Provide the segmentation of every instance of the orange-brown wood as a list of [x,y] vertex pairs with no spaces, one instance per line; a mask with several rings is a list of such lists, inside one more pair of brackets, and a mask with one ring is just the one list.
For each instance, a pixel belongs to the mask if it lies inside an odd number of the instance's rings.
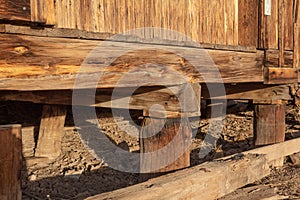
[[0,0],[0,19],[11,20],[32,21],[31,20],[31,15],[30,0]]
[[8,125],[4,126],[0,126],[0,199],[7,200],[22,200],[21,183],[21,178],[22,156],[22,152],[21,129],[21,125]]
[[[190,166],[190,154],[189,147],[191,140],[192,135],[192,131],[189,122],[187,118],[179,119],[162,119],[145,117],[140,135],[141,155],[140,171],[143,173],[150,173],[150,177],[157,175],[157,173],[169,172],[172,171],[185,168]],[[146,153],[152,153],[150,155]]]

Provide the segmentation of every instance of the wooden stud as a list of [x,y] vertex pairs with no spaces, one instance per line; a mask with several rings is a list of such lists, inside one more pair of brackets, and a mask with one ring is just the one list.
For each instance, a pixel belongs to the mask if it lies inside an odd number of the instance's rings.
[[[278,143],[283,142],[285,139],[285,104],[281,103],[281,104],[266,105],[268,104],[263,105],[261,104],[255,105],[254,117],[254,136],[255,144],[256,146],[260,146]],[[283,158],[281,158],[274,162],[274,167],[282,166],[283,164]]]
[[5,126],[0,126],[0,200],[22,200],[21,183],[21,177],[22,157],[22,153],[21,130],[21,125],[9,125]]
[[144,120],[140,135],[141,155],[140,171],[143,173],[150,173],[149,176],[152,177],[157,175],[157,173],[169,172],[172,171],[185,168],[190,166],[190,158],[189,145],[191,141],[192,131],[189,122],[187,118],[179,119],[162,119],[146,117]]
[[37,147],[35,154],[36,157],[47,157],[50,159],[54,159],[58,157],[60,155],[61,151],[61,145],[62,139],[64,132],[64,127],[66,115],[66,107],[62,106],[45,105],[43,108],[43,112],[40,127],[38,140]]
[[[295,0],[294,3],[294,45],[294,59],[293,57],[294,62],[293,64],[294,68],[300,68],[300,39],[299,41],[300,35],[300,2],[299,0]],[[299,80],[298,80],[300,83],[300,72],[299,75]]]

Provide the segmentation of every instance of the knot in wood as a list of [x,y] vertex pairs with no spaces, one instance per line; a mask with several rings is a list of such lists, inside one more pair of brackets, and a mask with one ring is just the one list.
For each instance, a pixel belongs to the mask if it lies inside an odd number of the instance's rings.
[[25,54],[29,52],[29,48],[28,48],[24,46],[17,46],[19,47],[15,47],[14,50],[15,53],[23,55],[24,54]]

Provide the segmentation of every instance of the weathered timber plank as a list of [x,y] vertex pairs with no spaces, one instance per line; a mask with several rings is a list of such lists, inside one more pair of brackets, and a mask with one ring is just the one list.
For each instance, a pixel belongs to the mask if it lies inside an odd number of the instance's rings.
[[141,153],[140,160],[140,172],[148,174],[145,176],[153,177],[160,173],[173,171],[186,168],[190,166],[190,154],[189,147],[191,143],[192,137],[192,131],[189,122],[188,118],[178,119],[161,119],[146,117],[143,123],[140,134]]
[[55,25],[56,21],[55,16],[55,8],[54,6],[55,4],[53,0],[30,0],[31,10],[31,21],[36,22],[44,23],[48,24]]
[[[290,100],[291,98],[289,86],[285,85],[275,86],[277,85],[265,85],[261,83],[245,83],[243,84],[235,84],[237,85],[226,84],[224,85],[225,89],[226,96],[223,95],[225,94],[218,94],[218,96],[211,96],[211,95],[208,89],[207,85],[202,85],[202,97],[205,99],[231,99],[252,100],[286,100]],[[218,87],[217,83],[216,85],[212,85],[209,87],[213,88],[217,88]]]
[[[279,63],[280,51],[278,50],[266,50],[265,55],[265,67],[279,67]],[[290,51],[284,51],[282,57],[283,55],[283,63],[281,63],[281,67],[288,68],[292,68],[293,66],[293,62],[294,52]]]
[[31,21],[31,17],[30,0],[0,0],[0,19],[11,20],[12,20]]
[[38,140],[37,147],[35,152],[35,156],[40,157],[47,157],[50,159],[54,159],[56,158],[60,155],[61,151],[61,143],[64,132],[64,127],[66,115],[66,108],[62,106],[45,105],[43,109],[43,112],[40,127]]
[[[298,1],[294,1],[294,45],[293,43],[294,49],[294,58],[293,66],[296,68],[300,68],[300,39],[299,41],[300,35],[300,2],[297,0]],[[300,72],[299,75],[298,81],[300,82]]]
[[285,105],[283,104],[280,104],[276,105],[256,105],[255,110],[254,129],[255,141],[255,145],[259,146],[263,145],[279,143],[279,142],[283,142],[285,138]]
[[4,126],[0,126],[0,199],[7,200],[22,200],[21,183],[21,179],[22,157],[22,153],[21,130],[21,125],[8,125]]
[[[50,37],[63,38],[78,38],[82,39],[105,40],[123,42],[131,42],[140,43],[169,45],[189,47],[197,46],[201,46],[202,48],[222,50],[230,50],[244,52],[250,52],[254,53],[257,51],[256,47],[251,46],[247,46],[228,44],[229,45],[219,44],[201,43],[201,45],[194,43],[190,41],[183,41],[173,40],[177,38],[174,36],[172,41],[170,38],[165,39],[161,38],[152,38],[147,36],[143,37],[135,35],[126,35],[120,36],[119,34],[116,38],[116,34],[104,32],[91,32],[83,30],[66,28],[49,28],[45,27],[42,29],[34,29],[30,27],[24,26],[19,26],[8,24],[2,24],[3,28],[0,29],[0,33],[6,33],[27,35],[34,36]],[[144,34],[147,35],[152,30],[146,30]]]
[[265,79],[264,83],[267,84],[282,84],[297,83],[298,81],[298,76],[299,70],[296,68],[265,68]]
[[266,146],[259,148],[258,148],[244,152],[244,154],[261,154],[266,156],[267,162],[272,164],[273,161],[281,158],[287,156],[300,152],[300,148],[299,144],[300,142],[300,138],[296,138],[298,139],[294,139],[286,141],[279,143]]
[[[208,50],[199,50],[194,48],[139,44],[115,42],[104,42],[85,40],[69,39],[49,38],[30,36],[10,35],[0,34],[0,45],[1,49],[0,54],[0,90],[40,90],[73,89],[74,85],[74,81],[83,61],[96,46],[100,45],[91,57],[87,66],[84,70],[80,84],[80,88],[108,88],[115,87],[117,83],[119,87],[127,87],[141,85],[150,86],[157,85],[168,85],[181,84],[188,81],[193,82],[222,82],[226,83],[249,82],[263,82],[262,68],[263,62],[263,52],[250,53],[226,51]],[[99,76],[99,72],[103,73],[99,85],[96,84],[90,80],[98,80]],[[191,57],[197,67],[194,67],[188,62]],[[184,53],[188,58],[183,58],[178,55]],[[112,62],[110,67],[102,64]],[[128,52],[121,56],[119,57],[120,52]],[[119,56],[117,59],[113,58],[113,54]],[[152,67],[151,63],[157,64]],[[132,51],[137,48],[141,50]],[[99,67],[100,63],[104,67]],[[122,82],[118,82],[122,78]]]
[[[153,105],[159,105],[167,111],[165,116],[176,116],[180,117],[180,113],[187,112],[195,116],[200,116],[200,101],[193,106],[189,105],[183,110],[180,101],[182,102],[184,97],[186,90],[186,86],[181,85],[179,86],[174,86],[166,88],[162,87],[153,87],[149,88],[143,87],[137,89],[135,88],[122,88],[117,90],[109,89],[103,89],[97,90],[96,94],[88,90],[73,91],[76,93],[72,96],[74,92],[70,90],[54,91],[32,91],[28,92],[4,91],[0,91],[0,100],[7,101],[7,100],[26,101],[37,103],[60,105],[67,105],[90,106],[113,108],[145,110],[152,108],[152,112],[156,112],[162,114],[159,110],[153,110]],[[95,94],[95,98],[92,99],[91,104],[87,103],[86,97]],[[194,89],[195,95],[199,95],[195,87]],[[192,97],[190,92],[187,97]],[[149,113],[145,113],[145,116],[149,116]],[[197,102],[194,98],[192,103]],[[72,100],[77,97],[76,101]]]
[[[208,162],[192,168],[183,170],[163,176],[159,177],[137,185],[88,198],[88,200],[113,199],[123,199],[121,200],[137,198],[145,200],[154,198],[165,199],[169,199],[173,198],[180,199],[216,199],[229,193],[237,189],[262,178],[270,174],[270,167],[274,160],[286,156],[291,155],[300,151],[300,145],[299,147],[300,138],[280,143],[259,148],[244,152],[244,153],[225,158],[219,159],[218,161]],[[246,154],[246,157],[241,156]]]
[[243,12],[239,12],[239,45],[245,46],[249,46],[258,47],[258,5],[259,1],[255,0],[240,0],[239,3],[239,11]]
[[[278,143],[283,142],[285,139],[285,105],[286,104],[282,103],[281,104],[269,105],[255,105],[254,116],[254,134],[255,146],[259,146]],[[283,166],[284,162],[284,157],[281,157],[274,161],[272,165],[275,167],[279,167]]]
[[[52,91],[27,91],[23,92],[19,91],[0,91],[0,101],[6,101],[10,100],[17,101],[26,101],[36,103],[60,105],[71,105],[75,103],[80,106],[87,105],[85,106],[108,107],[130,109],[147,110],[153,105],[158,104],[163,106],[165,110],[176,112],[180,111],[180,106],[177,98],[173,98],[177,96],[181,90],[178,89],[182,86],[176,86],[170,87],[171,91],[162,87],[156,87],[146,88],[142,87],[138,89],[131,95],[134,88],[123,88],[115,94],[113,100],[111,97],[114,89],[99,89],[95,95],[95,102],[90,105],[83,101],[81,102],[72,102],[72,90]],[[226,97],[223,93],[216,96],[211,96],[206,85],[202,85],[201,96],[205,99],[225,99],[260,100],[290,100],[291,98],[289,87],[285,85],[281,86],[268,86],[261,83],[247,83],[243,84],[236,84],[238,85],[225,84]],[[82,94],[86,94],[87,91],[82,90]],[[217,84],[216,86],[212,86],[212,88],[218,87]],[[128,99],[131,94],[129,102]]]
[[262,178],[270,173],[270,171],[267,165],[264,156],[254,156],[252,155],[237,159],[228,158],[227,160],[210,162],[188,169],[183,170],[156,178],[140,184],[108,193],[101,194],[97,196],[88,198],[88,200],[113,199],[125,200],[134,199],[139,199],[143,200],[152,199],[203,199],[212,200],[223,196],[233,191],[238,188]]

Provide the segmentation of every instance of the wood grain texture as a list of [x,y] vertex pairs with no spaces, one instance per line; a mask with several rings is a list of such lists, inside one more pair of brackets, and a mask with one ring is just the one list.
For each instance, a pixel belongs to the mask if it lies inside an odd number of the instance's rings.
[[141,155],[140,173],[151,173],[149,174],[152,178],[157,173],[168,172],[177,170],[185,168],[190,166],[190,154],[189,147],[191,142],[192,136],[192,131],[189,122],[187,118],[181,119],[160,119],[146,117],[144,120],[140,135]]
[[0,19],[11,20],[30,21],[31,21],[31,15],[30,0],[0,0]]
[[[75,96],[72,96],[74,92],[70,90],[54,91],[45,91],[17,92],[11,91],[7,92],[1,91],[0,100],[7,101],[7,100],[26,101],[35,103],[39,103],[57,105],[67,105],[90,106],[124,109],[148,110],[154,105],[160,105],[166,112],[164,117],[180,117],[182,113],[189,113],[195,116],[200,116],[200,102],[195,99],[192,101],[188,108],[183,109],[183,105],[179,102],[183,99],[179,100],[180,96],[184,95],[186,88],[183,84],[182,86],[175,86],[167,88],[163,87],[153,87],[149,88],[143,87],[137,89],[135,88],[123,88],[118,90],[110,89],[103,89],[97,90],[93,103],[87,104],[85,99],[87,94],[91,93],[90,91],[86,90],[75,91],[76,96],[83,101],[72,101]],[[152,112],[158,112],[162,115],[162,110],[156,110],[152,108]],[[144,115],[149,117],[149,113]],[[198,94],[196,90],[194,94]],[[188,97],[192,97],[190,93]],[[186,91],[190,92],[192,91],[188,90]]]
[[[254,181],[254,179],[260,180],[261,178],[270,174],[270,170],[269,168],[276,159],[297,153],[300,151],[299,142],[300,142],[300,138],[295,139],[276,144],[254,149],[242,153],[247,156],[240,159],[241,154],[235,155],[199,165],[189,169],[183,170],[147,181],[147,182],[126,188],[88,198],[88,200],[115,199],[131,199],[136,196],[139,199],[152,199],[151,196],[157,194],[159,198],[168,199],[172,198],[193,199],[205,198],[206,199],[216,199],[229,193],[237,188],[242,187]],[[233,171],[227,166],[235,166]],[[246,167],[248,169],[244,171]]]
[[[298,68],[300,67],[300,32],[300,4],[299,0],[295,0],[294,3],[294,59],[293,57],[294,61],[293,67]],[[300,81],[300,75],[299,77],[299,83]]]
[[[40,90],[73,89],[74,81],[83,61],[96,46],[100,44],[102,49],[98,49],[96,53],[90,59],[91,63],[87,65],[83,74],[87,78],[80,81],[80,87],[85,88],[95,87],[95,83],[91,81],[100,76],[98,72],[103,72],[101,81],[96,87],[101,88],[110,88],[116,86],[117,82],[123,77],[122,82],[117,85],[120,87],[133,87],[140,84],[153,85],[162,84],[169,85],[180,84],[188,82],[204,82],[204,76],[206,82],[223,82],[227,83],[244,82],[263,82],[262,68],[263,64],[263,52],[249,53],[228,51],[206,50],[197,51],[193,48],[181,47],[167,47],[175,53],[164,50],[160,50],[160,46],[136,44],[130,43],[110,42],[100,43],[99,41],[68,39],[50,38],[30,36],[13,35],[0,34],[0,45],[1,49],[0,56],[0,89],[5,90]],[[189,57],[195,59],[197,64],[196,69],[186,60],[175,54],[177,52],[188,52]],[[132,51],[131,48],[143,48],[140,50],[126,53],[115,60],[111,56],[119,52]],[[111,62],[111,66],[97,67],[102,63],[106,63]],[[218,72],[212,68],[218,69],[222,78],[218,77]],[[150,63],[156,63],[153,67]],[[211,57],[215,64],[210,61]]]
[[92,197],[87,200],[116,199],[124,200],[135,199],[147,200],[154,199],[214,199],[219,198],[239,188],[262,178],[270,173],[270,169],[269,169],[264,156],[259,156],[249,155],[239,158],[230,157],[225,159],[221,159],[218,161],[205,163],[195,167],[183,170],[153,179],[137,185]]
[[22,156],[21,125],[4,125],[0,127],[0,199],[11,200],[22,200],[21,181]]
[[265,83],[268,84],[288,84],[297,83],[298,81],[298,76],[299,70],[295,68],[265,68]]
[[54,159],[58,157],[60,155],[61,151],[61,146],[62,138],[64,134],[64,127],[66,115],[66,108],[62,106],[44,105],[43,110],[42,118],[41,120],[38,140],[37,147],[35,152],[35,156],[40,157],[46,157],[50,159]]
[[[51,25],[55,25],[56,21],[55,16],[55,5],[56,5],[53,0],[30,0],[31,14],[31,20],[32,22],[36,22],[43,23]],[[61,1],[56,1],[58,5]]]
[[[54,2],[50,0],[32,0],[32,20],[44,22],[48,24],[53,24],[57,27],[62,28],[72,28],[94,32],[111,33],[121,33],[138,28],[151,27],[159,27],[175,31],[182,34],[176,35],[176,40],[181,41],[189,40],[189,37],[198,42],[204,43],[228,45],[238,45],[239,41],[239,7],[239,0],[234,0],[229,3],[225,0],[204,1],[188,0],[175,1],[171,0],[158,1],[152,0],[132,0],[126,1],[122,0],[118,1],[112,0],[107,1],[99,0],[94,0],[90,1],[84,0],[63,0]],[[150,30],[151,33],[147,33],[142,37],[153,38],[170,39],[170,35],[160,29]],[[250,11],[247,15],[251,26],[256,23]],[[248,8],[255,9],[256,5],[255,1],[249,2]],[[240,41],[243,45],[249,42]]]
[[279,143],[279,142],[283,142],[285,138],[285,105],[283,104],[279,104],[277,105],[256,105],[255,108],[255,118],[254,122],[255,138],[255,145],[259,146],[263,145]]
[[258,10],[259,12],[258,5],[259,1],[255,0],[240,0],[239,3],[239,45],[245,46],[249,46],[258,47]]

